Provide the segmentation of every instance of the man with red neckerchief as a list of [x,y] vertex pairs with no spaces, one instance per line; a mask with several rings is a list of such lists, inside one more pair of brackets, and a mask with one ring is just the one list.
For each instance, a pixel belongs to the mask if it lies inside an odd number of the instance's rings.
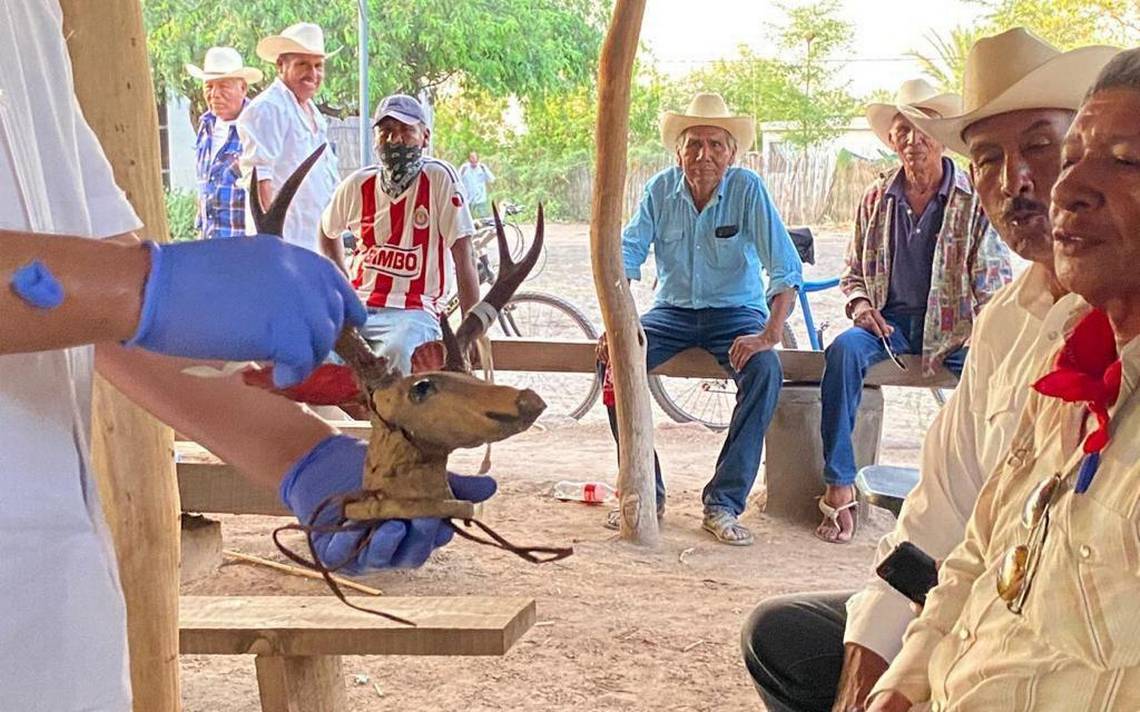
[[[460,305],[464,313],[478,301],[478,281],[470,239],[475,230],[455,169],[448,163],[422,155],[431,136],[423,106],[412,96],[397,94],[381,100],[374,117],[374,148],[380,162],[351,174],[337,188],[322,216],[319,241],[322,252],[343,268],[369,312],[368,322],[360,331],[378,353],[404,373],[410,373],[410,358],[418,345],[441,338],[438,319],[457,283]],[[357,246],[351,265],[346,265],[341,235],[347,230],[355,236]]]
[[1140,706],[1140,618],[1135,611],[1140,581],[1140,336],[1140,130],[1140,48],[1121,53],[1100,72],[1064,142],[1062,172],[1052,191],[1051,217],[1057,278],[1072,293],[1053,308],[1069,314],[1069,336],[1030,394],[1006,461],[984,484],[964,539],[941,566],[938,585],[929,594],[922,614],[907,630],[902,650],[870,695],[868,712],[901,712],[927,702],[934,711],[981,710],[1091,710],[1132,712]]

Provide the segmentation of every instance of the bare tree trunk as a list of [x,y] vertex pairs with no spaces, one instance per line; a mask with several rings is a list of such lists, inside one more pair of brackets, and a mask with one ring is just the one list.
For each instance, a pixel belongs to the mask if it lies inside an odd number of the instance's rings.
[[620,245],[621,218],[625,186],[631,79],[646,0],[617,0],[599,62],[599,104],[596,134],[597,149],[591,225],[591,249],[594,278],[613,364],[619,439],[620,470],[618,480],[621,514],[621,538],[638,544],[655,545],[658,540],[653,469],[652,416],[646,369],[646,343],[623,269]]
[[[178,671],[178,573],[179,551],[178,498],[174,476],[172,431],[135,406],[101,378],[95,384],[93,436],[93,466],[114,540],[126,602],[134,709],[139,712],[177,712],[180,706]],[[100,140],[114,170],[115,177],[145,225],[146,237],[165,241],[168,237],[162,188],[157,117],[139,0],[61,0],[77,95],[86,118]]]

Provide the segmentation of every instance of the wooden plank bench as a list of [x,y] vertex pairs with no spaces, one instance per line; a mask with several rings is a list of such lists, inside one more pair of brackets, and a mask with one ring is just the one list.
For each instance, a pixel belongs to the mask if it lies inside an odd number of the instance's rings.
[[535,622],[536,608],[533,599],[476,597],[352,598],[354,602],[416,621],[415,628],[349,608],[331,596],[200,597],[183,595],[180,600],[180,654],[235,655],[254,654],[262,712],[346,712],[347,705],[341,657],[345,655],[504,655]]

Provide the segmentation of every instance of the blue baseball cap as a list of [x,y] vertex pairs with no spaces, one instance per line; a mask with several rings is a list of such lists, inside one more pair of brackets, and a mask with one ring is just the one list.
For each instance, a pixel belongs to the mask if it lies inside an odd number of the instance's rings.
[[402,94],[393,94],[383,99],[377,107],[373,117],[373,126],[377,125],[383,118],[392,117],[405,124],[412,125],[420,123],[427,125],[427,119],[423,108],[419,101],[410,95]]

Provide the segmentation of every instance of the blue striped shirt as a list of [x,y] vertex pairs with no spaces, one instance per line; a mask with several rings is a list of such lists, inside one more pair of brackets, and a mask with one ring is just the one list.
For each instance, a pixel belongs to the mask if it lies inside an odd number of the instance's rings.
[[208,111],[201,117],[196,144],[197,161],[198,215],[195,227],[205,239],[245,236],[246,190],[238,183],[241,176],[238,160],[242,150],[235,121],[229,128],[228,139],[220,151],[215,152],[212,145],[212,137],[216,116]]
[[655,175],[647,184],[638,210],[623,231],[622,248],[626,277],[641,279],[641,268],[652,244],[659,281],[656,302],[691,309],[749,306],[767,313],[767,301],[784,290],[802,287],[802,262],[758,174],[742,167],[729,167],[715,195],[698,214],[680,167],[674,166]]

